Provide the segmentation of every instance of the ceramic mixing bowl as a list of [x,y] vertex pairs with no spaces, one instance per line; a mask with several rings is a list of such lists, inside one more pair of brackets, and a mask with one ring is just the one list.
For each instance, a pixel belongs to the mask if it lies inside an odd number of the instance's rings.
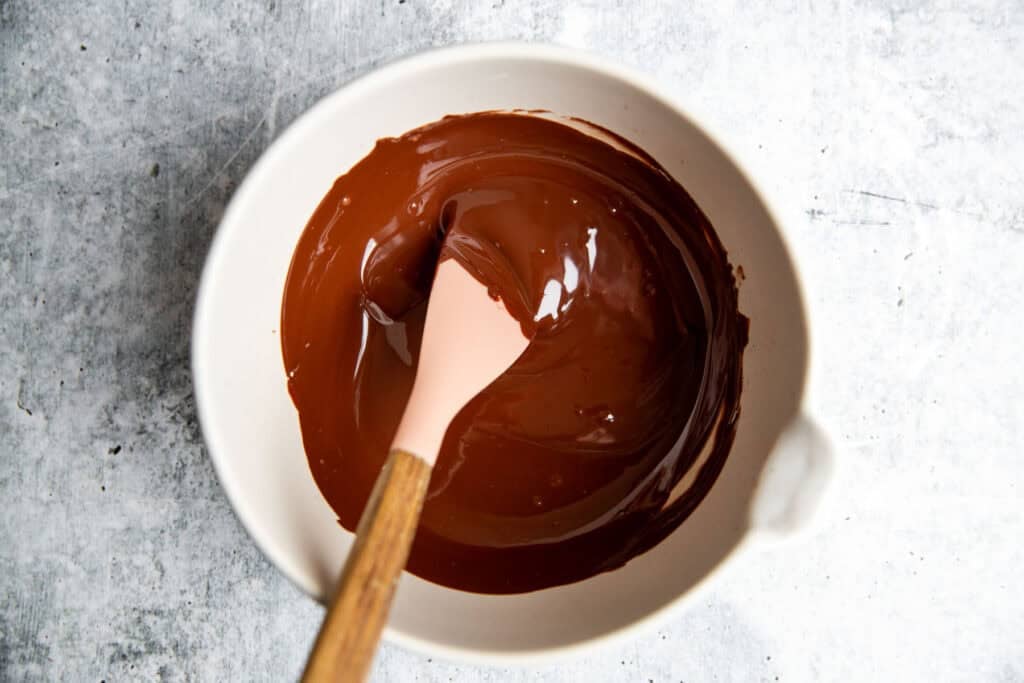
[[446,49],[415,56],[377,70],[331,94],[295,122],[258,161],[230,203],[212,245],[202,277],[194,321],[193,364],[196,401],[203,434],[221,482],[242,523],[268,558],[299,587],[323,602],[329,595],[352,540],[321,496],[309,472],[294,407],[288,395],[278,333],[282,291],[294,247],[307,220],[336,177],[369,152],[378,138],[398,135],[449,114],[486,110],[539,109],[588,120],[626,137],[655,157],[691,194],[713,223],[734,264],[743,268],[739,309],[751,319],[738,431],[733,449],[717,482],[692,516],[659,545],[617,570],[570,585],[519,595],[492,596],[456,591],[404,574],[399,586],[386,639],[434,655],[494,663],[573,651],[653,626],[686,603],[728,563],[741,561],[755,540],[788,533],[806,522],[820,497],[830,473],[830,445],[803,404],[809,350],[808,329],[798,270],[786,245],[785,232],[752,181],[708,130],[641,76],[592,57],[557,48],[520,45],[486,45]]

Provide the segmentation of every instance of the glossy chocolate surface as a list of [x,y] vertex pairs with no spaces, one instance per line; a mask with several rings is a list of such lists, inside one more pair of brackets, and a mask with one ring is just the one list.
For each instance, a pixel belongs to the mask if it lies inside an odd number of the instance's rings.
[[295,251],[284,294],[281,325],[284,360],[312,474],[345,529],[354,529],[385,456],[411,387],[432,275],[439,258],[456,257],[508,307],[533,341],[520,360],[464,408],[449,427],[435,470],[407,569],[421,577],[451,587],[486,593],[522,592],[568,583],[616,568],[661,540],[689,515],[711,487],[729,452],[737,420],[747,321],[738,311],[736,286],[727,256],[707,219],[686,192],[656,162],[624,140],[579,121],[569,125],[541,116],[505,112],[448,117],[394,139],[380,140],[372,152],[338,180],[312,216]]

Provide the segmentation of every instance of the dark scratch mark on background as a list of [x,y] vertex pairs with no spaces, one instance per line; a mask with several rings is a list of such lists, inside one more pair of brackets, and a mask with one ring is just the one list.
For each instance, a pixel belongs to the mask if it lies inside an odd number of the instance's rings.
[[864,190],[846,190],[863,196],[917,206],[933,210],[937,210],[941,208],[934,204],[907,199]]

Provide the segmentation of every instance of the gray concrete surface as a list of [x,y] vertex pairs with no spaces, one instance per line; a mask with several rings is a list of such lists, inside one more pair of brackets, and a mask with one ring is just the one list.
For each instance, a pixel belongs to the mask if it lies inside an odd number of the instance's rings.
[[100,2],[0,0],[0,678],[7,680],[294,680],[319,622],[321,610],[277,573],[249,542],[220,490],[197,430],[188,366],[191,305],[204,253],[228,198],[258,156],[283,128],[318,98],[381,62],[434,45],[499,38],[557,42],[590,49],[645,70],[724,131],[782,208],[807,271],[816,345],[813,404],[833,425],[842,456],[841,479],[818,536],[738,565],[698,604],[657,634],[585,658],[531,669],[491,669],[434,660],[385,645],[374,671],[379,681],[1024,681],[1022,396],[1021,334],[1024,275],[1024,9],[1019,2],[695,2],[271,2]]

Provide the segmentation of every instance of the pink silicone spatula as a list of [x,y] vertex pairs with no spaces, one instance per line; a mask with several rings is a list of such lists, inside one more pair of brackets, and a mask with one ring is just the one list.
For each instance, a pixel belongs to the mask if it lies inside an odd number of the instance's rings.
[[501,302],[490,298],[486,288],[454,259],[446,259],[438,266],[429,300],[419,360],[413,389],[387,458],[359,522],[354,543],[341,574],[336,594],[330,605],[303,676],[303,681],[362,681],[367,674],[388,613],[397,582],[409,554],[433,467],[449,424],[466,403],[497,378],[522,354],[529,344],[518,323]]

